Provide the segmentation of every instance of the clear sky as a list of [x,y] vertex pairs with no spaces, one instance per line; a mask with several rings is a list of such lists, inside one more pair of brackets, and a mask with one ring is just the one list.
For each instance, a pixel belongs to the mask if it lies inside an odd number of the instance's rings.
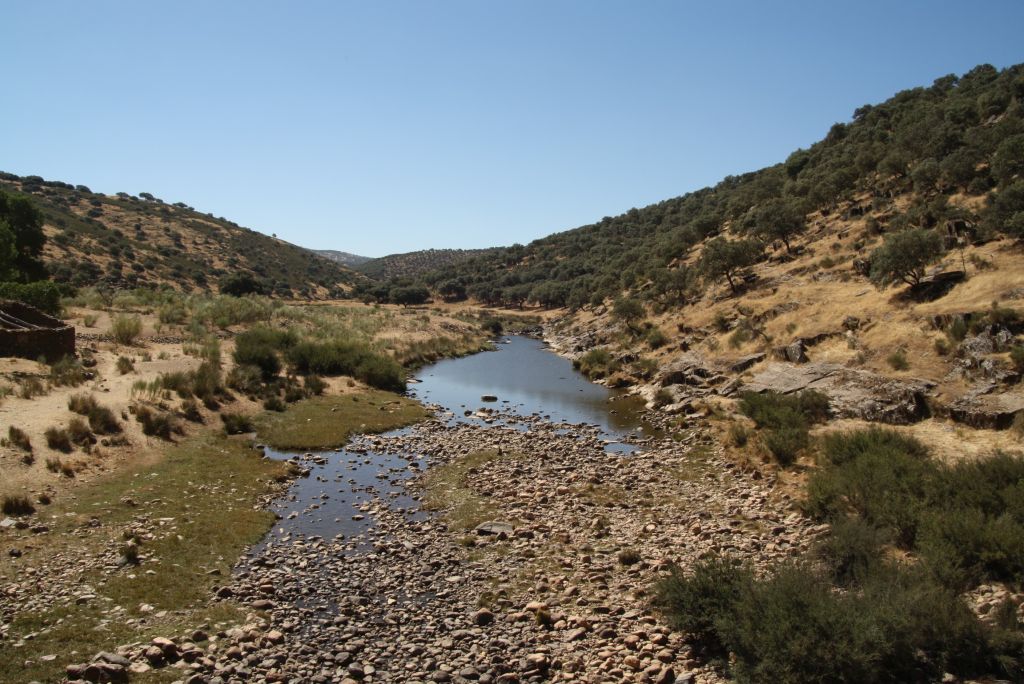
[[545,1],[177,1],[151,2],[7,0],[0,5],[0,56],[4,65],[0,101],[0,170],[87,185],[97,192],[150,192],[299,244],[376,256],[431,247],[483,247],[529,240],[681,194],[784,159],[790,151],[820,139],[834,121],[847,121],[856,107],[986,62],[1001,68],[1024,61],[1024,2],[1017,0],[968,3],[924,0],[767,2]]

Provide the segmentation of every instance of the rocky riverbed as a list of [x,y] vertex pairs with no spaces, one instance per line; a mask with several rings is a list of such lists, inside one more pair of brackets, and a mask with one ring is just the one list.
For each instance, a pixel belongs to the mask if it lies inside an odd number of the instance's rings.
[[[537,416],[504,416],[503,425],[483,426],[430,421],[398,435],[361,437],[349,450],[399,455],[411,465],[405,472],[389,472],[378,488],[349,485],[371,495],[359,509],[373,525],[351,537],[304,536],[280,530],[240,562],[234,576],[212,598],[238,600],[252,607],[250,624],[216,634],[198,633],[126,647],[98,659],[89,678],[169,666],[181,668],[181,682],[271,681],[278,682],[716,682],[717,675],[694,658],[681,635],[672,631],[651,607],[651,586],[674,564],[686,565],[707,554],[727,553],[761,565],[804,551],[817,531],[775,488],[772,475],[744,469],[725,459],[708,435],[696,429],[677,439],[650,440],[628,457],[606,451],[594,428],[549,423]],[[485,524],[468,529],[450,529],[445,509],[427,516],[397,502],[400,491],[421,502],[432,470],[482,451],[492,454],[466,470],[462,486],[490,516]],[[329,453],[308,456],[312,477],[317,477],[317,462],[345,456]],[[68,671],[71,676],[87,676],[85,665]]]

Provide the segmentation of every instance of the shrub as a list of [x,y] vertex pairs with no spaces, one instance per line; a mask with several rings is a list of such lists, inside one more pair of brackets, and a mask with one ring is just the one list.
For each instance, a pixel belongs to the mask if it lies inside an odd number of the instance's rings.
[[307,393],[317,396],[322,395],[328,385],[318,375],[308,375],[304,377],[303,382],[304,387]]
[[816,545],[813,553],[828,571],[834,583],[842,586],[861,585],[879,565],[883,545],[889,541],[883,532],[859,519],[849,519],[845,518],[835,521],[829,534]]
[[590,379],[596,379],[604,377],[618,370],[619,365],[606,348],[599,347],[590,350],[575,360],[573,364],[578,370]]
[[620,564],[624,566],[630,566],[639,563],[642,559],[641,554],[637,551],[633,549],[624,549],[617,554],[617,559]]
[[69,454],[72,450],[72,445],[68,433],[65,429],[56,427],[50,427],[43,433],[49,448]]
[[668,343],[669,339],[661,329],[657,327],[651,328],[646,337],[648,346],[652,349],[658,349]]
[[74,394],[69,397],[67,406],[69,410],[80,415],[88,415],[90,411],[96,407],[97,403],[94,397],[88,394]]
[[21,495],[5,495],[2,500],[2,504],[0,504],[0,510],[3,514],[11,516],[24,516],[33,514],[35,509],[28,497]]
[[29,377],[24,379],[20,383],[19,396],[24,399],[28,399],[45,394],[47,390],[44,384],[37,377]]
[[376,388],[396,392],[404,392],[406,388],[406,381],[404,371],[400,365],[391,358],[381,355],[373,355],[363,359],[356,369],[355,377],[366,384]]
[[254,431],[254,426],[251,417],[242,414],[224,413],[220,415],[226,434],[230,435],[239,434],[244,434]]
[[55,283],[48,281],[39,281],[25,284],[12,282],[0,283],[0,299],[10,299],[25,303],[51,315],[57,315],[61,312],[60,289]]
[[188,398],[192,396],[192,384],[188,373],[181,371],[176,371],[162,374],[159,377],[160,385],[165,389],[174,392],[181,398]]
[[670,576],[657,584],[655,588],[656,603],[666,612],[669,624],[675,629],[688,634],[692,642],[707,654],[714,656],[724,656],[727,651],[722,628],[745,588],[753,582],[753,575],[749,569],[725,558],[711,558],[698,561],[688,577],[677,567],[672,567]]
[[746,426],[740,423],[735,422],[730,425],[728,432],[729,440],[734,446],[741,448],[744,447],[749,442],[750,432]]
[[125,356],[121,356],[117,359],[116,368],[121,375],[124,375],[135,371],[134,362],[131,358]]
[[809,445],[809,435],[806,427],[784,427],[768,431],[762,439],[765,446],[779,464],[785,467],[791,466],[796,460],[800,452]]
[[173,434],[182,432],[181,428],[170,414],[161,411],[157,411],[140,404],[136,409],[136,420],[142,425],[143,433],[148,436],[155,436],[170,441]]
[[1020,373],[1024,373],[1024,346],[1020,345],[1014,345],[1010,350],[1010,360],[1014,370]]
[[286,404],[278,395],[272,395],[264,400],[263,407],[266,410],[278,412],[284,412],[286,409]]
[[85,314],[83,317],[83,323],[85,327],[90,328],[94,327],[98,320],[98,316],[94,314]]
[[885,359],[892,369],[898,371],[905,371],[910,367],[904,351],[900,350],[896,350]]
[[23,451],[32,452],[32,447],[29,436],[22,430],[13,425],[10,425],[8,431],[8,440],[11,445]]
[[87,372],[78,360],[70,356],[64,356],[63,358],[50,366],[49,375],[50,383],[55,386],[69,386],[76,387],[87,381]]
[[243,365],[241,366],[236,366],[228,373],[226,381],[229,387],[243,393],[251,396],[259,393],[262,387],[262,373],[260,369],[254,366]]
[[805,426],[809,423],[822,422],[828,418],[828,396],[813,390],[807,390],[798,394],[786,395],[773,392],[758,393],[746,392],[741,397],[739,408],[742,413],[753,420],[758,428],[780,428]]
[[191,422],[199,423],[203,423],[203,417],[198,404],[194,399],[189,398],[183,401],[180,407],[180,411],[183,417]]
[[111,334],[117,343],[125,345],[132,345],[136,340],[142,331],[142,321],[140,316],[131,316],[122,314],[113,319],[111,329]]
[[895,452],[907,455],[919,460],[925,459],[928,453],[926,447],[915,438],[903,434],[893,429],[881,428],[873,426],[864,429],[829,433],[823,437],[823,454],[829,464],[841,465],[852,461],[871,453],[879,453],[886,454]]
[[86,423],[81,418],[77,418],[70,419],[67,430],[67,433],[71,442],[81,447],[85,447],[96,443],[96,439]]
[[966,322],[963,318],[959,316],[953,319],[946,331],[947,336],[954,342],[958,343],[964,340],[969,330],[969,328]]
[[223,387],[220,368],[216,361],[210,360],[204,360],[199,367],[190,373],[189,379],[192,393],[204,401],[208,403],[223,393]]
[[122,427],[111,409],[97,405],[89,410],[88,415],[88,420],[90,429],[97,434],[104,435],[110,435],[122,433]]
[[255,328],[237,336],[235,340],[235,350],[232,356],[237,364],[258,367],[262,376],[266,381],[276,376],[281,371],[281,362],[276,350],[285,347],[288,339],[285,333],[264,328]]
[[504,330],[502,322],[496,318],[487,318],[482,321],[481,328],[495,336],[500,336]]

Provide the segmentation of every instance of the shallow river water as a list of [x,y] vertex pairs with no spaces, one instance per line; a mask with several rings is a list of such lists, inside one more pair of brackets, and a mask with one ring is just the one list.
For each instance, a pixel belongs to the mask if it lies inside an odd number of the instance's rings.
[[[549,351],[541,341],[513,335],[499,340],[495,350],[444,361],[421,369],[410,385],[410,395],[424,403],[438,408],[440,420],[496,425],[507,424],[503,416],[539,417],[572,430],[572,426],[595,425],[607,443],[606,450],[626,454],[635,448],[626,442],[644,437],[652,430],[640,420],[642,402],[590,382],[573,368],[571,362]],[[266,449],[267,456],[277,459],[297,458],[309,471],[308,477],[299,478],[271,508],[282,517],[255,553],[266,544],[296,536],[350,539],[370,530],[374,524],[369,506],[378,496],[413,519],[424,515],[405,491],[404,483],[419,474],[426,465],[426,459],[417,454],[389,454],[339,449],[300,455]],[[529,429],[527,424],[513,420],[509,424],[517,429]],[[391,432],[384,436],[400,436],[415,427]],[[496,401],[482,401],[484,395],[496,397]],[[353,550],[362,546],[354,543]]]

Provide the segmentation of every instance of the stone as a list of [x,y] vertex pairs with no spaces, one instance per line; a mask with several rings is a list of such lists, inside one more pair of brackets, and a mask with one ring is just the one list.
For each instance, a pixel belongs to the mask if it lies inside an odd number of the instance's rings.
[[495,521],[481,523],[475,529],[476,533],[481,536],[485,536],[510,537],[514,532],[514,526],[510,523]]
[[1006,429],[1012,425],[1016,417],[1024,412],[1024,391],[1014,391],[1004,393],[988,394],[977,396],[965,396],[951,403],[948,408],[949,414],[953,420],[981,429]]
[[485,626],[494,622],[495,618],[495,614],[488,609],[484,608],[475,612],[472,617],[473,623],[478,626]]

